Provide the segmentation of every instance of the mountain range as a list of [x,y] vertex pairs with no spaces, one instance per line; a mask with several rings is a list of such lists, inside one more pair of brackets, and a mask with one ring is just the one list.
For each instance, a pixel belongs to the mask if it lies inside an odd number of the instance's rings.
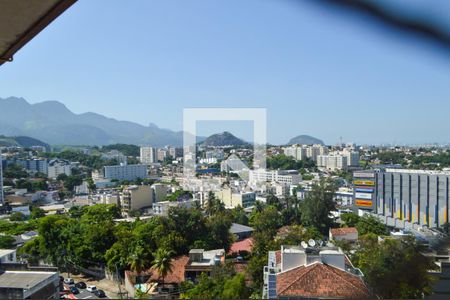
[[5,99],[0,98],[0,134],[8,136],[28,136],[39,139],[51,144],[80,145],[104,145],[118,143],[135,144],[140,145],[149,144],[156,147],[161,147],[167,145],[182,146],[183,132],[160,128],[153,124],[146,126],[127,121],[121,121],[91,112],[76,114],[72,112],[62,103],[55,101],[47,101],[30,105],[24,98],[10,97]]
[[[123,144],[146,145],[151,145],[155,147],[162,147],[168,145],[179,147],[183,146],[183,132],[160,128],[153,124],[145,126],[129,121],[121,121],[91,112],[76,114],[71,111],[63,104],[57,101],[49,101],[33,104],[28,103],[25,99],[17,97],[0,98],[0,135],[19,137],[25,136],[40,140],[52,145],[107,145],[119,143]],[[198,142],[202,142],[204,146],[245,145],[249,144],[228,132],[224,132],[210,136],[205,141],[205,137],[196,137]],[[288,144],[323,144],[323,141],[307,135],[300,135],[290,140]]]

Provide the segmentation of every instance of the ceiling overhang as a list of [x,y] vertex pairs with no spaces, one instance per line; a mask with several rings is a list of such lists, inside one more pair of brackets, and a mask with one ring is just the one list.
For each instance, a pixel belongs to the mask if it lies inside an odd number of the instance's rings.
[[0,65],[6,62],[12,61],[14,54],[32,39],[68,8],[77,1],[75,0],[0,0]]

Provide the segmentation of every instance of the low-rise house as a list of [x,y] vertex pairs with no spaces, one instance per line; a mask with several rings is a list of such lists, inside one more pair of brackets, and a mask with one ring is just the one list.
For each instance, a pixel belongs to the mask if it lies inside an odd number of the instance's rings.
[[268,266],[264,267],[264,279],[263,298],[268,299],[369,299],[372,295],[362,279],[363,275],[359,269],[354,268],[351,263],[342,251],[338,248],[332,248],[328,247],[320,248],[293,246],[282,246],[280,251],[269,251]]
[[356,242],[358,239],[358,232],[356,228],[354,227],[345,227],[341,228],[330,228],[329,233],[329,238],[330,240],[339,241],[343,241],[341,240],[352,242]]
[[252,234],[254,230],[252,227],[251,227],[236,223],[232,223],[232,224],[229,230],[231,234],[235,235],[239,241],[250,237]]
[[250,253],[252,252],[254,244],[254,242],[253,238],[248,238],[235,242],[232,244],[228,253],[230,255],[239,255],[239,256]]
[[0,249],[0,262],[1,264],[8,263],[12,263],[17,262],[16,258],[17,252],[16,250],[8,249]]
[[185,278],[195,283],[197,279],[203,272],[209,276],[214,266],[217,266],[225,262],[225,249],[218,249],[206,251],[203,249],[192,249],[189,253],[189,260],[185,267]]
[[181,283],[187,280],[191,281],[195,283],[197,281],[197,277],[204,273],[209,276],[214,267],[223,264],[225,261],[225,249],[218,249],[206,251],[202,249],[193,249],[189,252],[189,256],[179,256],[171,260],[172,267],[171,269],[164,278],[164,286],[158,284],[162,282],[162,278],[157,270],[153,268],[139,274],[129,271],[125,271],[125,286],[130,296],[134,298],[136,290],[140,290],[147,294],[154,295],[168,293],[174,295],[178,293]]

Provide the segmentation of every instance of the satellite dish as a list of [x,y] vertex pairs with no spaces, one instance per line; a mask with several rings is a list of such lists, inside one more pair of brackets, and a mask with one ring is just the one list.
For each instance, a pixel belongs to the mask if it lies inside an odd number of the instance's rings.
[[314,247],[316,244],[315,240],[311,239],[308,241],[308,244],[310,247]]
[[305,241],[303,241],[302,240],[301,245],[305,250],[308,246],[308,245]]

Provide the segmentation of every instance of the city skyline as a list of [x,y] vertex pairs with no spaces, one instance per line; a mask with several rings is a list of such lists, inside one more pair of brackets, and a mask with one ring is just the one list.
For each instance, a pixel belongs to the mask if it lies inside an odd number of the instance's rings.
[[[283,144],[296,135],[306,134],[317,137],[332,145],[342,140],[362,144],[395,144],[447,143],[449,121],[445,114],[450,108],[448,99],[450,76],[447,57],[431,46],[418,44],[414,39],[386,31],[351,14],[342,14],[300,1],[252,1],[230,5],[219,2],[195,1],[187,4],[170,1],[136,2],[132,4],[115,1],[89,3],[81,0],[15,55],[15,62],[4,64],[0,79],[1,97],[16,96],[26,98],[31,104],[47,100],[58,100],[76,113],[92,111],[120,120],[126,120],[145,125],[153,123],[160,127],[177,131],[182,129],[182,109],[189,107],[257,107],[268,108],[268,141],[275,144]],[[201,134],[206,135],[224,130],[216,128]],[[246,140],[246,133],[230,131]],[[81,19],[85,26],[78,26]]]

